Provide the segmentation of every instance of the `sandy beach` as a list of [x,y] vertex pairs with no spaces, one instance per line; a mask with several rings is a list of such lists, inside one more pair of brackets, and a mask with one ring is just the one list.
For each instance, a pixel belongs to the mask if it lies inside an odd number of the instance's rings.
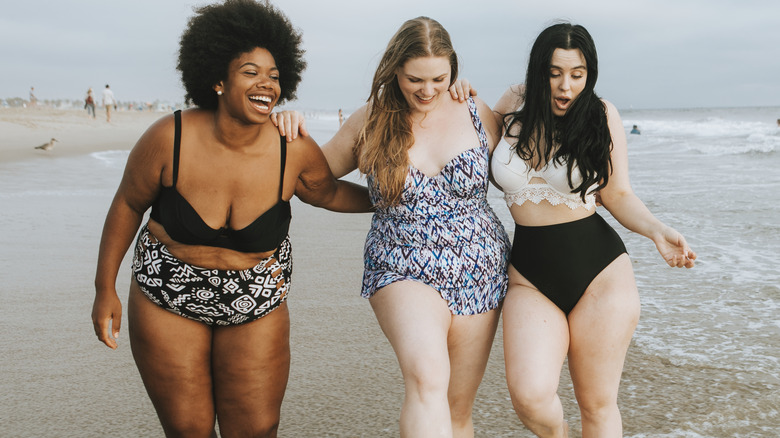
[[[362,267],[362,246],[370,221],[370,214],[338,214],[309,206],[294,199],[291,231],[294,259],[293,287],[288,301],[292,320],[292,370],[283,409],[280,437],[359,437],[397,436],[397,419],[403,394],[403,384],[393,351],[379,328],[368,302],[359,296]],[[4,289],[37,298],[3,305],[3,321],[13,320],[0,333],[12,332],[17,342],[21,331],[35,332],[47,339],[35,348],[16,344],[7,335],[2,342],[7,348],[2,370],[25,378],[4,382],[4,401],[0,412],[11,427],[10,436],[98,436],[153,437],[163,435],[131,357],[125,325],[117,352],[108,349],[98,342],[92,331],[90,315],[98,240],[110,198],[102,206],[94,206],[96,213],[87,224],[77,224],[84,239],[53,233],[49,242],[18,255],[32,263],[43,254],[61,263],[52,263],[45,276],[39,276],[21,291],[18,287]],[[115,112],[111,125],[99,117],[94,121],[78,110],[34,109],[0,109],[0,164],[68,157],[99,151],[130,149],[144,130],[164,113],[126,111]],[[503,382],[501,350],[497,348],[480,394],[486,394],[485,401],[478,402],[477,427],[483,430],[500,418],[505,434],[518,429]],[[129,284],[129,255],[119,275],[118,288],[124,305]],[[56,288],[68,303],[46,302],[44,291]],[[60,142],[49,152],[32,149],[52,137]],[[16,322],[11,314],[27,313],[26,308],[39,308],[36,312]],[[15,272],[19,282],[27,282],[24,272]],[[20,402],[24,409],[12,408]]]
[[[159,437],[163,434],[132,359],[124,321],[118,351],[111,351],[96,340],[89,317],[94,294],[93,281],[101,226],[122,169],[109,169],[108,182],[92,182],[92,175],[79,169],[58,168],[62,179],[82,178],[84,192],[38,197],[4,195],[0,200],[5,237],[0,237],[4,281],[0,290],[0,345],[2,349],[0,395],[1,435],[9,437]],[[403,383],[393,351],[378,326],[368,302],[359,296],[364,238],[370,222],[370,214],[337,214],[306,205],[295,199],[291,232],[294,260],[293,282],[288,302],[292,321],[292,368],[282,414],[279,437],[398,437],[398,416],[403,395]],[[619,402],[623,416],[625,436],[771,436],[777,417],[779,383],[776,375],[748,367],[738,373],[730,366],[671,359],[635,342],[628,353]],[[30,109],[0,109],[0,172],[51,171],[40,160],[68,164],[94,151],[128,151],[147,127],[165,113],[116,111],[109,125],[99,110],[95,121],[80,110]],[[504,379],[502,333],[499,327],[487,371],[475,402],[474,422],[477,437],[532,437],[514,415]],[[684,281],[682,271],[665,271],[661,280],[652,277],[662,270],[651,243],[629,241],[640,287]],[[574,437],[580,436],[578,411],[565,367],[559,392]],[[117,285],[122,301],[126,303],[130,268],[127,256]],[[61,141],[51,152],[32,148],[54,137]],[[643,318],[652,321],[657,302],[651,300],[648,308],[643,301]],[[689,309],[689,317],[708,318],[701,310]],[[777,299],[777,287],[761,290]],[[640,327],[643,334],[657,329]],[[777,340],[767,340],[773,349]],[[321,144],[328,139],[315,137]]]

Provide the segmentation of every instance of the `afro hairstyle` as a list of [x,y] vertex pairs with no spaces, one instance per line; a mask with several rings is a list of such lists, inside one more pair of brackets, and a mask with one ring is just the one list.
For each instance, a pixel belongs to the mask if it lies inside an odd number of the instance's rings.
[[292,25],[285,15],[268,2],[260,2],[252,0],[225,0],[224,2],[196,8],[181,38],[177,68],[181,73],[182,83],[186,91],[185,100],[203,109],[216,110],[219,101],[212,87],[226,78],[230,62],[242,54],[260,47],[269,51],[273,57],[279,70],[281,92],[279,103],[294,99],[306,65],[303,59],[304,51],[301,47],[302,36]]

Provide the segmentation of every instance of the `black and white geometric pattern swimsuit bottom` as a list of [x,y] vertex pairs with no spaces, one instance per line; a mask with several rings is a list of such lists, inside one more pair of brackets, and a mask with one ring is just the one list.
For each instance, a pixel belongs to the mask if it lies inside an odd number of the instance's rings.
[[236,325],[257,320],[278,307],[286,300],[292,273],[291,245],[288,235],[273,255],[262,260],[252,268],[243,270],[229,270],[207,269],[185,263],[172,255],[164,244],[160,243],[148,230],[148,225],[143,225],[135,248],[132,268],[134,277],[142,292],[155,304],[178,315],[210,325]]

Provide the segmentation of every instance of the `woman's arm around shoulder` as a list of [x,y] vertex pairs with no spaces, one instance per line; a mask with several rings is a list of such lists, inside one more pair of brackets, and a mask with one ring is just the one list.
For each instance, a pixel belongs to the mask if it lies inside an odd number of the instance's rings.
[[355,153],[355,149],[358,143],[360,133],[365,123],[368,112],[368,106],[364,105],[350,115],[338,131],[322,148],[322,150],[333,174],[336,178],[340,178],[348,174],[357,168],[357,158]]
[[372,208],[367,187],[335,178],[321,149],[314,140],[309,137],[300,137],[288,144],[288,150],[294,153],[299,172],[295,188],[295,195],[308,204],[334,211],[343,212],[370,212]]
[[95,281],[96,293],[92,311],[93,326],[98,339],[112,349],[117,349],[116,339],[120,330],[122,309],[116,290],[116,279],[120,265],[138,229],[144,214],[158,194],[163,170],[168,162],[172,162],[172,147],[174,139],[174,127],[173,116],[168,116],[154,123],[142,136],[130,152],[121,182],[107,214],[101,237]]
[[631,188],[628,173],[628,164],[627,143],[624,128],[617,109],[612,103],[604,100],[612,142],[611,158],[612,162],[612,169],[607,186],[600,190],[600,196],[602,204],[622,225],[628,229],[651,239],[666,262],[673,267],[693,268],[696,255],[690,248],[682,235],[656,218],[636,195]]
[[499,125],[503,128],[504,122],[504,116],[509,113],[517,111],[523,104],[525,87],[523,84],[516,84],[509,87],[499,99],[493,107],[494,118],[495,117]]

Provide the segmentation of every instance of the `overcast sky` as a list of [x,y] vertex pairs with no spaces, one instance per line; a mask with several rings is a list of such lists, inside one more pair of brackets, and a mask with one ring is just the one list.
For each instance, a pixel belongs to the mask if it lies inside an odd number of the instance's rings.
[[[473,0],[276,0],[276,4],[302,32],[308,65],[298,92],[298,99],[287,106],[305,109],[354,109],[364,103],[376,64],[389,39],[404,20],[425,14],[441,22],[449,31],[461,62],[461,74],[472,82],[483,99],[491,106],[509,85],[523,80],[529,49],[536,35],[553,21],[563,19],[584,25],[595,39],[601,65],[597,92],[621,108],[647,108],[780,106],[780,0],[581,0],[577,1]],[[198,0],[4,0],[0,13],[0,97],[27,97],[31,85],[39,99],[82,98],[89,86],[99,91],[107,82],[121,100],[182,102],[183,92],[175,66],[179,38],[195,6],[210,2]]]

